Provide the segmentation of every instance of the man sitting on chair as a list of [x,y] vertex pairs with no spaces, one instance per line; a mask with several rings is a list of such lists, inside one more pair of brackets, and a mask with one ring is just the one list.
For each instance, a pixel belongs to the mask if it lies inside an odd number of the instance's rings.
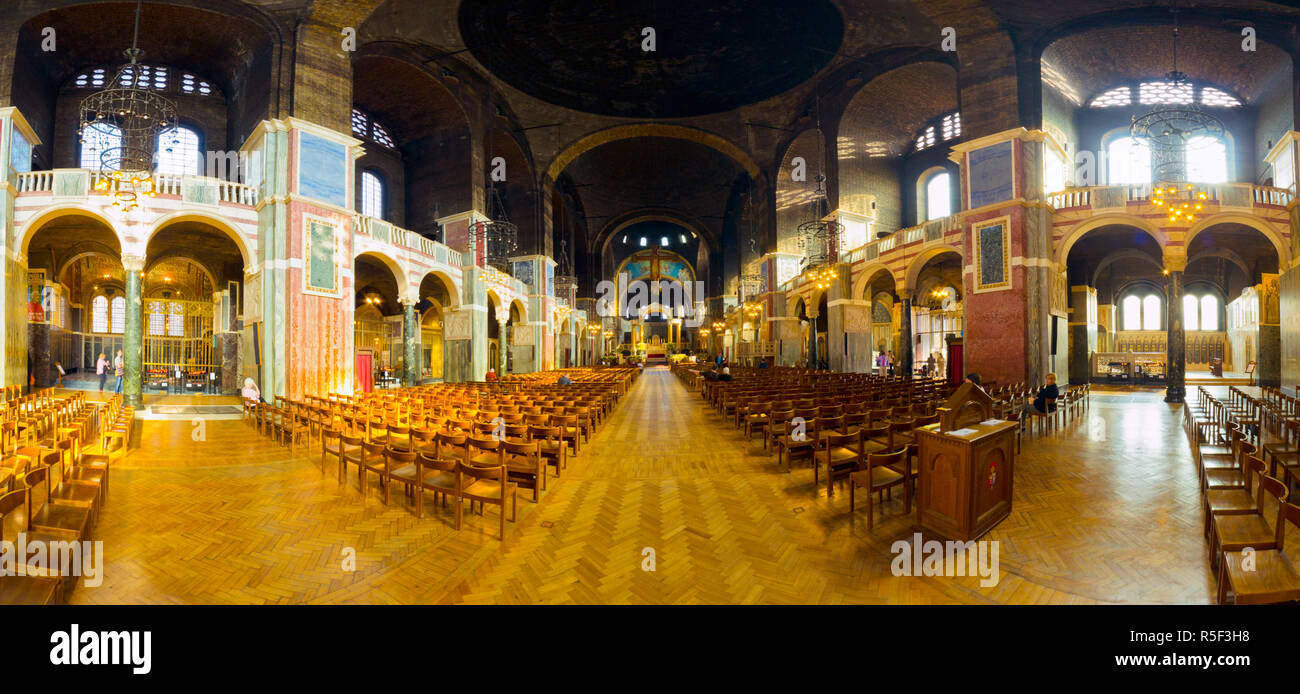
[[1025,412],[1029,414],[1045,414],[1056,411],[1056,406],[1055,402],[1059,395],[1059,390],[1056,384],[1056,374],[1049,372],[1046,376],[1046,384],[1038,393],[1032,403],[1026,406]]

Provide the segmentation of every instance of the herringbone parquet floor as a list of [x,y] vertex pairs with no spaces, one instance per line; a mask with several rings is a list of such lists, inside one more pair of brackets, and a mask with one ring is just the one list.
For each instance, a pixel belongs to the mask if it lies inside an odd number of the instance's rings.
[[100,519],[96,537],[105,543],[104,585],[73,591],[72,603],[537,603],[732,604],[1209,602],[1214,586],[1205,555],[1196,478],[1175,407],[1162,402],[1158,393],[1094,393],[1090,411],[1053,433],[1027,438],[1016,470],[1014,511],[986,539],[1000,541],[1000,582],[981,588],[978,577],[897,577],[890,572],[892,543],[911,539],[914,516],[904,516],[901,494],[886,502],[873,530],[867,530],[865,508],[850,516],[846,488],[829,500],[805,466],[786,474],[756,441],[750,444],[665,370],[650,369],[537,504],[522,492],[517,520],[498,541],[496,509],[468,519],[460,533],[452,528],[450,511],[433,511],[429,496],[424,520],[416,520],[399,491],[387,508],[373,486],[364,499],[353,476],[340,488],[333,467],[323,477],[316,456],[293,455],[236,421],[209,421],[202,432],[186,421],[144,421],[140,448],[113,471],[112,496]]

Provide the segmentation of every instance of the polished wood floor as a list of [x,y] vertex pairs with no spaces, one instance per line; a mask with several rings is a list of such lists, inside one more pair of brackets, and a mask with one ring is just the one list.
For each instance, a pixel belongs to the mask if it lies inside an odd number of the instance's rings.
[[[897,493],[869,531],[864,508],[850,516],[846,492],[828,499],[807,468],[779,469],[757,441],[748,443],[665,370],[649,369],[593,439],[536,504],[521,492],[518,519],[500,542],[495,507],[454,531],[450,511],[435,511],[428,496],[425,519],[417,520],[398,492],[387,507],[373,487],[363,499],[354,475],[340,488],[333,468],[323,476],[316,455],[292,455],[239,421],[208,421],[200,437],[188,421],[142,421],[141,446],[113,471],[113,494],[97,525],[107,563],[102,587],[76,589],[73,603],[599,603],[636,604],[757,603],[1207,603],[1214,593],[1202,536],[1199,489],[1176,407],[1162,402],[1159,391],[1094,391],[1091,409],[1060,430],[1026,440],[1016,470],[1014,511],[986,539],[1000,541],[1000,582],[982,589],[976,577],[895,577],[890,570],[892,542],[911,538],[913,516],[903,516],[902,495]],[[654,550],[655,571],[643,571],[645,548]],[[344,560],[354,552],[355,571],[344,570]]]

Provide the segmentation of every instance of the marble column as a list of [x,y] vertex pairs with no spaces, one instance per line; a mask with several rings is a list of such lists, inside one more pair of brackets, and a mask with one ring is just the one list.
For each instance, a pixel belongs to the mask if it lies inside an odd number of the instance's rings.
[[131,407],[140,407],[142,403],[143,356],[142,291],[140,274],[144,269],[145,260],[143,256],[123,255],[122,262],[125,273],[125,320],[123,338],[123,350],[125,366],[123,386],[123,405]]
[[913,365],[912,308],[910,298],[906,297],[902,299],[900,315],[900,333],[898,351],[895,370],[896,375],[910,377]]
[[508,352],[510,348],[510,341],[508,321],[498,321],[499,329],[498,333],[499,337],[499,362],[496,366],[498,377],[502,377],[507,373],[508,361]]
[[809,331],[808,368],[816,369],[818,367],[817,340],[818,333],[817,328],[817,320],[820,315],[815,312],[808,312],[809,326]]
[[420,333],[416,320],[415,301],[411,298],[407,298],[402,301],[404,312],[404,383],[408,386],[415,386],[420,379],[419,348]]
[[1172,403],[1184,403],[1185,391],[1185,335],[1182,317],[1183,297],[1183,272],[1179,270],[1171,270],[1168,275],[1167,290],[1167,342],[1166,373],[1167,385],[1165,401]]

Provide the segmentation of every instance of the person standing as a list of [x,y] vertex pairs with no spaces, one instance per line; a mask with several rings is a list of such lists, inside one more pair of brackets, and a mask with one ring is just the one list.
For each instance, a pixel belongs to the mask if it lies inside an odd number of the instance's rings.
[[122,350],[117,350],[114,362],[114,368],[116,379],[114,394],[120,394],[122,391],[125,365]]
[[928,358],[926,364],[926,376],[933,378],[937,375],[936,366],[936,360],[934,355],[932,352]]
[[108,374],[108,361],[105,353],[99,353],[96,368],[96,372],[99,378],[99,392],[103,392]]

